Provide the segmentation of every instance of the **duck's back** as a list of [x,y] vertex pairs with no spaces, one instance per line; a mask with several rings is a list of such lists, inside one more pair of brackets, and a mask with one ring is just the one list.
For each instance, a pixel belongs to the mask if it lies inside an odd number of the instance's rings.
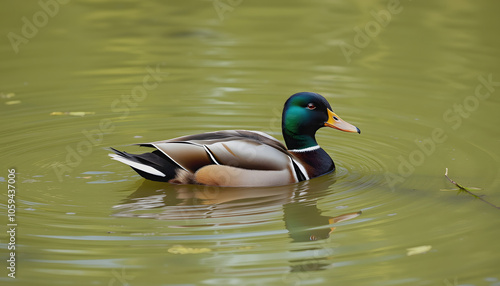
[[289,154],[284,145],[277,140],[262,132],[241,130],[231,130],[229,131],[220,131],[180,137],[168,140],[142,144],[138,145],[156,148],[186,171],[194,173],[200,168],[207,165],[215,164],[255,170],[280,170],[289,167],[290,163]]

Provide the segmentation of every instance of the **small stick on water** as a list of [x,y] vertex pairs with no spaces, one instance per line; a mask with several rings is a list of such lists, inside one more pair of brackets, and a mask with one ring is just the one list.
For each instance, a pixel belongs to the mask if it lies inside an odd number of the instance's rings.
[[457,187],[459,188],[459,193],[461,192],[465,192],[474,197],[486,203],[495,208],[500,209],[500,207],[497,206],[485,200],[480,196],[477,195],[473,193],[465,187],[456,182],[450,178],[448,176],[448,168],[446,168],[445,175],[446,178],[453,184]]
[[468,190],[464,187],[450,178],[448,176],[448,168],[446,168],[445,175],[446,178],[453,184],[459,188],[459,193],[462,192],[466,192],[470,194],[471,195],[476,198],[480,198],[480,196],[476,195]]

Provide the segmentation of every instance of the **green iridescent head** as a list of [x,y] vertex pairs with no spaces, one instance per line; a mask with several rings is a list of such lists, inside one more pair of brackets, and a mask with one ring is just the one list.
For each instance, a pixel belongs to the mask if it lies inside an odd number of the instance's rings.
[[286,144],[289,149],[301,149],[316,146],[315,134],[318,129],[325,126],[349,132],[355,132],[360,133],[358,128],[344,121],[333,112],[329,103],[324,97],[319,94],[310,92],[301,92],[293,95],[285,102],[282,118],[282,129]]

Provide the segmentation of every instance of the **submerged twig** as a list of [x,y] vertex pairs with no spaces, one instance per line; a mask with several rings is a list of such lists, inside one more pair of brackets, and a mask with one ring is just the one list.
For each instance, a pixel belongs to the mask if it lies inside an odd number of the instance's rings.
[[477,195],[470,191],[468,188],[461,185],[450,178],[448,176],[448,168],[446,168],[445,175],[446,178],[453,184],[457,187],[458,187],[458,193],[464,192],[467,193],[475,198],[476,198],[486,203],[495,208],[500,209],[500,207],[497,206],[487,201],[480,196]]

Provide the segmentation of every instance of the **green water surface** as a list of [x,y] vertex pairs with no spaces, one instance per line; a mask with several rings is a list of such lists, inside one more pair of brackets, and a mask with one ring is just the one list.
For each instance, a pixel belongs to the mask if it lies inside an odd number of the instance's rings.
[[[500,210],[469,195],[440,191],[454,187],[443,175],[447,167],[451,178],[466,186],[482,188],[475,192],[494,205],[500,206],[500,36],[500,3],[492,1],[363,1],[293,0],[289,1],[235,0],[143,1],[65,0],[17,1],[5,0],[0,8],[0,187],[0,230],[0,280],[2,285],[477,285],[500,285]],[[109,146],[135,153],[148,151],[129,145],[224,129],[260,130],[282,140],[280,125],[282,105],[291,94],[301,91],[318,92],[327,98],[338,115],[361,129],[361,135],[324,128],[317,133],[318,141],[339,167],[335,173],[297,184],[271,188],[221,188],[197,186],[178,186],[143,181],[131,168],[108,158]],[[9,170],[15,169],[15,197],[9,191]],[[15,278],[8,269],[11,252],[15,253]],[[15,228],[15,251],[9,249],[10,228]],[[9,205],[15,205],[15,216],[8,217]]]

